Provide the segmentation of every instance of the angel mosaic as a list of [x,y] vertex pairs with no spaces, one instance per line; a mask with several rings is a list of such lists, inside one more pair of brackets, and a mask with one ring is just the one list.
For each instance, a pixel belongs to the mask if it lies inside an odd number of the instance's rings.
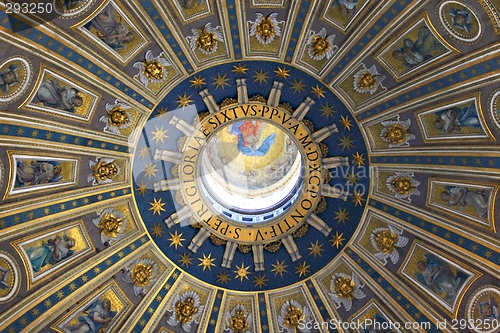
[[418,37],[414,40],[407,38],[403,39],[402,47],[393,51],[392,54],[393,58],[402,61],[406,67],[412,67],[434,57],[436,53],[442,52],[446,50],[440,42],[431,32],[427,26],[421,26],[418,30]]
[[490,205],[489,203],[490,191],[486,190],[479,190],[457,185],[458,186],[446,186],[444,191],[440,192],[440,198],[450,206],[464,212],[469,208],[480,218],[484,218],[488,217]]
[[13,242],[13,244],[23,258],[26,268],[31,279],[27,282],[31,285],[43,279],[63,266],[67,266],[71,262],[93,249],[93,248],[82,222],[81,221],[67,226],[55,229],[47,233],[43,233],[29,237]]
[[266,17],[261,13],[255,13],[256,18],[254,22],[250,21],[248,22],[251,24],[250,31],[250,36],[255,36],[258,42],[265,45],[273,42],[275,38],[281,36],[281,31],[280,24],[284,24],[284,21],[278,22],[277,19],[278,13],[272,13]]
[[36,273],[40,272],[45,266],[53,266],[71,256],[75,253],[74,248],[76,244],[76,240],[73,238],[66,235],[56,235],[55,237],[49,238],[41,243],[40,245],[26,247],[26,252],[31,264],[32,269]]
[[67,85],[56,79],[47,79],[42,81],[36,93],[31,102],[32,103],[39,103],[47,107],[75,113],[75,108],[81,107],[83,103],[83,97],[81,92],[77,88]]
[[89,30],[93,30],[96,35],[108,46],[115,50],[119,50],[125,48],[126,44],[131,43],[134,39],[136,37],[134,31],[130,30],[128,26],[122,20],[116,11],[112,4],[108,4],[100,13],[83,26]]
[[21,187],[53,183],[63,181],[63,164],[59,161],[55,160],[51,161],[20,159],[16,165],[16,183],[15,187]]
[[416,279],[427,289],[449,303],[453,303],[467,278],[467,274],[449,264],[437,256],[431,253],[426,253],[423,257],[417,261],[417,269],[414,274]]
[[88,307],[85,310],[78,318],[78,323],[65,327],[69,332],[74,333],[96,333],[107,332],[110,323],[113,319],[116,316],[117,312],[112,310],[111,301],[107,298],[102,298],[97,300]]
[[399,255],[398,248],[401,248],[407,245],[408,241],[408,237],[402,236],[403,231],[391,225],[388,225],[387,228],[379,227],[373,230],[370,236],[370,240],[377,253],[374,254],[375,257],[380,260],[385,262],[389,258],[394,265],[399,261]]
[[110,1],[96,14],[95,14],[77,29],[88,38],[100,44],[104,49],[123,62],[130,60],[147,42],[146,38],[140,30],[139,25],[127,16],[122,8],[115,1]]
[[180,324],[184,331],[190,333],[193,327],[191,326],[194,324],[199,324],[199,319],[204,309],[204,305],[201,305],[200,297],[197,292],[191,290],[185,292],[181,295],[176,295],[173,301],[173,313],[168,320],[167,323],[172,326],[176,326]]
[[293,333],[299,332],[302,333],[308,333],[311,331],[307,327],[307,325],[300,325],[301,323],[305,323],[310,321],[312,316],[310,311],[308,307],[302,305],[294,299],[288,300],[281,306],[280,313],[277,318],[280,332]]
[[124,318],[132,304],[123,293],[115,282],[113,281],[104,286],[99,288],[99,293],[84,301],[78,302],[78,308],[72,311],[56,324],[52,328],[59,332],[74,333],[106,333],[113,332]]
[[358,6],[359,0],[335,0],[332,5],[333,6],[338,6],[342,15],[351,15],[351,16],[355,13],[356,9],[357,4]]
[[474,102],[462,108],[458,107],[455,107],[435,112],[436,119],[434,122],[434,127],[442,132],[442,134],[453,134],[467,132],[467,131],[474,132],[483,132],[481,124],[475,103]]

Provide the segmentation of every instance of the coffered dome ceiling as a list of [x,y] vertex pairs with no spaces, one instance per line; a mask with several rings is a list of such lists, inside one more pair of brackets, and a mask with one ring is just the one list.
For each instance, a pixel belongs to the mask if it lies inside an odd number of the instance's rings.
[[273,0],[64,1],[27,6],[1,5],[0,57],[0,332],[352,332],[497,332],[500,302],[498,221],[500,107],[499,72],[500,0],[465,1]]

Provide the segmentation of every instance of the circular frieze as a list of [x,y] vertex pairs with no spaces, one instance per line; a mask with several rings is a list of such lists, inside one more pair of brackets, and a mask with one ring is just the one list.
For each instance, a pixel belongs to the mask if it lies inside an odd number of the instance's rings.
[[5,60],[0,66],[0,104],[4,104],[11,103],[22,95],[26,90],[28,85],[31,80],[32,72],[32,68],[31,64],[27,58],[20,56],[14,56]]
[[0,252],[0,303],[6,302],[10,300],[15,296],[19,289],[21,276],[19,272],[19,268],[16,263],[12,256],[5,252]]
[[499,305],[500,299],[500,287],[493,285],[485,285],[475,291],[470,298],[466,308],[467,314],[467,322],[469,323],[468,328],[475,332],[488,333],[498,332],[500,325]]
[[195,74],[177,85],[157,107],[143,129],[143,135],[137,146],[133,167],[134,197],[141,218],[152,239],[168,260],[190,275],[203,281],[227,289],[243,291],[275,289],[309,278],[336,257],[350,239],[360,220],[367,200],[369,181],[368,155],[364,140],[349,111],[331,91],[319,81],[301,70],[271,62],[251,61],[243,63],[219,64]]
[[482,28],[483,29],[480,21],[472,9],[460,2],[454,1],[443,1],[438,6],[438,15],[443,26],[447,33],[449,33],[451,37],[463,43],[477,43],[483,34]]

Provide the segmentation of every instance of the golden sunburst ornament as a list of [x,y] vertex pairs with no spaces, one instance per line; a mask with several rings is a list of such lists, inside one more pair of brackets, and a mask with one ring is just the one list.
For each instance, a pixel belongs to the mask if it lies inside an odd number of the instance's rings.
[[161,197],[158,201],[156,198],[153,198],[153,202],[149,202],[151,206],[149,210],[152,210],[154,215],[156,214],[161,215],[161,212],[166,210],[162,207],[167,203],[162,203],[161,200],[162,200]]
[[341,115],[341,123],[346,130],[350,131],[351,129],[352,126],[353,128],[352,120],[347,116],[343,117],[345,116]]
[[149,180],[152,177],[156,177],[156,172],[158,171],[156,168],[156,164],[152,164],[152,161],[150,164],[146,165],[143,171],[144,173],[144,177],[147,176]]
[[206,84],[205,82],[205,78],[202,78],[201,75],[197,77],[195,75],[192,80],[188,81],[191,83],[190,87],[199,88]]
[[244,263],[243,262],[241,266],[236,265],[236,271],[233,272],[236,273],[236,274],[235,278],[240,278],[241,283],[242,282],[244,278],[248,280],[248,275],[251,273],[247,270],[251,267],[249,266],[245,267]]
[[363,201],[365,201],[365,199],[363,199],[363,194],[360,189],[359,191],[354,192],[352,196],[352,202],[356,205],[354,206],[362,205]]
[[290,83],[290,89],[292,89],[294,94],[296,93],[300,93],[299,94],[305,91],[305,87],[306,85],[302,83],[302,80],[294,80],[294,81]]
[[339,211],[335,212],[336,216],[334,219],[338,220],[338,224],[343,223],[345,223],[348,219],[349,221],[348,215],[349,217],[349,213],[346,208],[339,208]]
[[167,240],[171,241],[170,246],[174,246],[177,251],[178,246],[183,246],[182,243],[185,239],[182,238],[182,233],[180,234],[179,235],[177,229],[174,234],[170,233],[171,238]]
[[276,276],[279,274],[282,278],[283,274],[283,273],[287,273],[286,269],[287,265],[284,264],[284,261],[280,262],[281,261],[277,261],[276,264],[270,264],[274,267],[273,268],[271,271],[275,273],[275,277]]
[[219,74],[218,73],[216,78],[215,76],[213,79],[214,80],[212,84],[215,85],[215,89],[222,88],[220,89],[225,89],[225,86],[229,86],[229,82],[228,84],[229,79],[227,78],[227,74],[222,75],[222,76]]
[[334,246],[338,249],[339,247],[343,245],[343,240],[344,242],[345,238],[343,238],[343,233],[340,233],[340,235],[337,231],[336,233],[332,238],[332,239],[328,241],[332,243],[332,247]]
[[364,159],[363,154],[361,154],[358,152],[355,153],[357,154],[353,154],[353,161],[354,165],[358,166],[359,167],[366,164],[363,162],[365,161],[365,157]]
[[286,79],[286,78],[291,75],[289,74],[290,70],[286,69],[286,67],[281,68],[281,67],[278,66],[278,69],[274,71],[275,75],[279,77],[280,78]]
[[254,71],[255,73],[254,77],[253,75],[254,81],[255,82],[259,82],[259,84],[262,84],[262,82],[266,82],[267,84],[267,80],[269,77],[267,76],[267,72],[266,72],[261,69],[257,72],[258,71]]
[[192,265],[192,261],[193,259],[190,255],[189,253],[184,253],[179,255],[179,257],[180,257],[178,261],[181,263],[181,267],[185,267],[184,266],[187,268],[190,266],[188,265]]
[[296,274],[298,274],[298,277],[307,276],[305,275],[309,272],[308,268],[311,266],[306,264],[305,260],[303,263],[298,265],[296,268]]
[[314,95],[318,98],[325,98],[325,93],[326,91],[322,89],[319,85],[314,86],[316,87],[312,87],[311,93]]
[[165,134],[168,132],[168,129],[163,129],[163,125],[159,130],[155,125],[155,131],[151,132],[152,135],[153,133],[153,140],[156,140],[156,143],[160,142],[164,143],[164,139],[170,137]]
[[201,262],[197,265],[203,267],[203,271],[205,271],[205,269],[207,269],[211,270],[211,267],[213,267],[216,265],[213,263],[216,259],[217,258],[212,258],[210,253],[207,257],[204,253],[203,255],[203,258],[199,258],[197,259]]
[[243,64],[239,64],[236,66],[237,65],[233,65],[233,69],[231,71],[235,73],[235,74],[242,75],[246,75],[249,68],[245,65]]
[[178,100],[176,101],[178,104],[178,108],[189,106],[190,102],[191,103],[195,101],[191,99],[192,95],[189,95],[189,96],[185,93],[184,92],[183,96],[178,95]]

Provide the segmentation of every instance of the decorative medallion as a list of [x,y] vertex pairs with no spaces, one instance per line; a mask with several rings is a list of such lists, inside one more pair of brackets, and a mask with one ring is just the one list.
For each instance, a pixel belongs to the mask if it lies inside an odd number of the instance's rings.
[[158,268],[156,263],[151,259],[144,258],[146,259],[138,259],[133,262],[126,268],[125,267],[125,272],[122,278],[124,281],[133,285],[134,294],[137,296],[144,296],[146,293],[148,288],[156,281],[156,277],[158,272]]
[[500,89],[497,89],[491,93],[488,100],[488,106],[490,114],[491,114],[495,124],[499,129],[500,127]]
[[93,218],[92,220],[95,226],[101,230],[101,242],[106,246],[110,245],[114,243],[123,237],[127,221],[125,214],[111,207],[105,209],[101,212],[97,218]]
[[71,19],[79,16],[85,13],[95,2],[95,0],[56,0],[53,7],[54,11],[60,18],[65,19]]
[[[257,61],[242,63],[217,65],[216,70],[203,70],[177,86],[157,107],[174,111],[150,119],[143,130],[151,136],[144,148],[139,149],[133,168],[137,201],[143,220],[156,243],[166,256],[175,261],[179,260],[182,269],[209,283],[237,291],[262,290],[280,287],[308,278],[320,267],[334,258],[354,231],[365,204],[368,187],[367,153],[358,128],[354,128],[350,114],[329,89],[307,74],[292,67]],[[300,100],[288,99],[292,90],[279,80],[290,76],[300,78],[302,85],[307,85],[315,98],[328,98],[329,103],[317,105],[311,96]],[[343,223],[348,219],[354,222],[332,234],[331,216],[338,216]],[[337,126],[333,119],[325,121],[322,110],[334,107],[340,118]],[[207,75],[212,75],[214,86],[207,88],[198,82],[208,82]],[[276,73],[276,80],[267,82],[271,72]],[[349,166],[349,177],[339,168]],[[249,91],[269,92],[248,96]],[[235,87],[236,95],[229,95]],[[328,145],[329,151],[321,148]]]
[[493,285],[485,285],[474,291],[474,292],[470,297],[466,308],[467,318],[467,322],[474,323],[473,331],[480,333],[491,333],[498,332],[500,325],[500,314],[499,310],[500,296],[500,287]]
[[323,28],[317,33],[311,31],[310,35],[307,40],[306,46],[308,47],[308,55],[314,60],[321,60],[324,58],[330,59],[338,48],[333,42],[335,35],[327,35],[325,27]]
[[408,238],[402,235],[403,231],[398,229],[392,225],[388,225],[387,228],[380,227],[373,230],[370,236],[371,243],[377,252],[374,256],[385,263],[389,257],[393,265],[399,261],[399,255],[398,248],[404,247],[408,242]]
[[237,304],[231,311],[226,314],[226,330],[230,333],[251,333],[250,327],[252,320],[252,315],[246,309],[242,304]]
[[440,20],[446,31],[455,39],[463,43],[477,43],[482,36],[483,29],[480,21],[473,10],[461,2],[455,1],[444,1],[439,4],[437,9]]
[[21,275],[17,264],[14,259],[11,255],[5,252],[1,251],[0,254],[0,304],[11,300],[15,295],[18,291],[21,283]]
[[255,36],[259,43],[264,44],[270,44],[277,36],[280,37],[281,35],[281,29],[279,25],[280,23],[284,23],[284,21],[278,22],[276,18],[278,15],[278,13],[272,13],[266,17],[261,13],[255,13],[256,18],[255,22],[249,21],[251,25],[250,32],[250,36]]
[[89,166],[92,170],[92,173],[88,176],[87,181],[92,183],[92,185],[98,185],[105,184],[113,182],[113,179],[120,174],[120,167],[116,164],[112,158],[100,158],[96,157],[96,159],[89,161]]
[[204,306],[205,305],[201,305],[199,295],[194,291],[187,291],[180,295],[176,295],[173,302],[173,313],[167,322],[169,325],[174,326],[180,325],[184,331],[190,333],[192,329],[192,326],[194,323],[199,324],[199,318],[203,312]]
[[148,50],[145,55],[145,60],[141,62],[137,62],[133,64],[133,68],[139,69],[139,73],[133,77],[138,80],[147,88],[150,84],[160,84],[165,81],[168,75],[168,71],[166,67],[171,66],[169,59],[168,61],[162,51],[158,56],[154,57],[152,51]]
[[409,119],[402,121],[399,120],[399,114],[397,120],[398,121],[390,120],[382,121],[381,124],[384,127],[381,131],[380,135],[381,139],[389,144],[389,148],[394,148],[399,147],[410,146],[409,141],[416,138],[414,135],[409,132],[410,125],[411,123],[411,119]]
[[203,53],[207,55],[213,54],[217,51],[218,47],[218,42],[223,43],[224,41],[223,35],[221,31],[221,26],[212,29],[211,22],[207,22],[203,29],[191,29],[192,35],[187,37],[191,48],[194,51],[198,49]]
[[26,91],[27,87],[31,80],[32,74],[32,66],[29,60],[21,56],[14,56],[5,60],[0,66],[0,104],[7,104],[12,102],[21,96]]
[[353,273],[350,275],[343,273],[335,273],[332,277],[330,283],[330,292],[329,294],[331,298],[339,307],[343,304],[345,311],[349,311],[352,307],[352,303],[354,299],[361,299],[366,296],[361,289],[365,286],[359,282],[358,277]]
[[280,331],[283,331],[287,333],[296,333],[294,332],[308,333],[311,331],[306,328],[299,328],[300,324],[308,322],[311,320],[311,315],[310,311],[307,306],[303,306],[297,301],[292,299],[285,302],[282,306],[280,312],[278,316],[278,324],[280,328]]
[[420,185],[420,182],[414,179],[413,180],[414,173],[396,172],[395,175],[388,177],[386,184],[390,191],[394,193],[396,198],[411,201],[411,195],[420,195],[420,191],[416,188]]
[[103,116],[99,119],[107,125],[103,130],[116,134],[121,134],[121,130],[122,131],[130,127],[132,123],[133,117],[128,110],[132,107],[118,100],[116,100],[114,104],[106,103],[106,107],[107,115]]
[[373,95],[378,89],[382,82],[386,77],[380,74],[379,74],[374,64],[368,69],[364,68],[355,73],[354,78],[353,85],[355,90],[360,93],[369,93]]

